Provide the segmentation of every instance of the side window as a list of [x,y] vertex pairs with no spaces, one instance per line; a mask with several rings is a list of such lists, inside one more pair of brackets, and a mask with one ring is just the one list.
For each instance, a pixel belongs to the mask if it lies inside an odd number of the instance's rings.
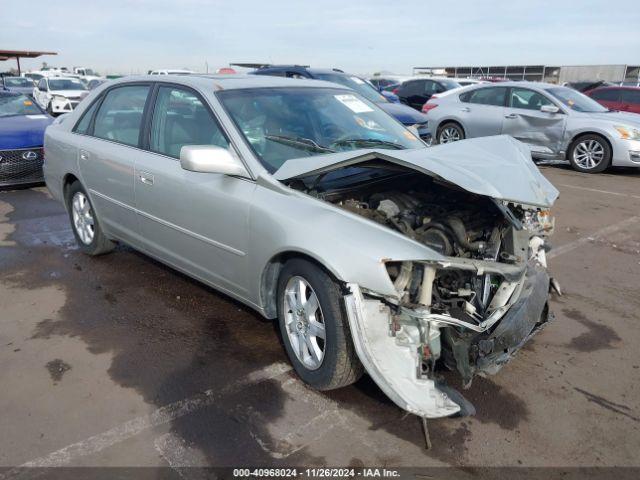
[[76,125],[73,131],[77,133],[84,134],[89,134],[89,128],[92,118],[100,103],[100,101],[96,100],[83,114],[80,120]]
[[132,86],[117,87],[108,92],[97,113],[94,125],[94,136],[132,146],[137,146],[140,132],[144,107],[150,86],[145,85],[130,85]]
[[46,91],[47,90],[46,85],[46,81],[43,77],[39,82],[38,85],[38,89],[42,91]]
[[620,95],[620,91],[615,89],[604,89],[600,90],[596,90],[590,95],[594,100],[598,100],[614,102],[618,102]]
[[622,102],[640,105],[640,90],[622,90]]
[[186,145],[210,145],[228,148],[229,144],[216,120],[195,94],[187,90],[174,87],[164,86],[159,88],[152,120],[150,142],[150,150],[173,157],[179,158],[181,148]]
[[470,92],[466,100],[468,103],[497,106],[504,106],[505,104],[507,87],[490,87],[488,88],[483,88]]
[[535,110],[539,110],[544,105],[553,105],[553,103],[543,95],[532,90],[521,88],[512,88],[510,93],[509,106],[512,108]]
[[411,81],[405,83],[401,86],[400,93],[405,96],[422,95],[423,92],[422,83],[421,81]]

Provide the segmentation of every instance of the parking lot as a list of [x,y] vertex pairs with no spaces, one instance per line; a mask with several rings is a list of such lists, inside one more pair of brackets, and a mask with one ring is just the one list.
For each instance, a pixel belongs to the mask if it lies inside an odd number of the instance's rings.
[[122,245],[112,254],[91,259],[77,251],[65,212],[42,187],[0,192],[0,319],[0,384],[4,393],[0,396],[0,465],[71,466],[301,465],[458,466],[637,466],[640,441],[640,362],[638,355],[640,294],[640,172],[617,169],[601,175],[582,175],[562,166],[541,166],[542,172],[562,193],[554,209],[557,223],[549,266],[565,294],[552,300],[555,318],[497,377],[476,379],[465,395],[477,408],[476,417],[430,420],[433,449],[426,451],[419,420],[399,409],[366,377],[353,386],[338,391],[318,392],[306,388],[291,371],[273,325],[242,305]]

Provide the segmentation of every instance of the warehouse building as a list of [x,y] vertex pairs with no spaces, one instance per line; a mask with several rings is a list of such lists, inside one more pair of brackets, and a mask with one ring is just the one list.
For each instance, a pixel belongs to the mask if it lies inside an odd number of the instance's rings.
[[631,85],[636,85],[640,83],[640,65],[581,65],[559,66],[533,65],[487,66],[461,66],[439,67],[413,67],[413,74],[424,74],[441,75],[464,78],[470,77],[477,78],[506,78],[512,80],[542,81],[559,84],[570,82],[601,80],[614,83],[623,83]]

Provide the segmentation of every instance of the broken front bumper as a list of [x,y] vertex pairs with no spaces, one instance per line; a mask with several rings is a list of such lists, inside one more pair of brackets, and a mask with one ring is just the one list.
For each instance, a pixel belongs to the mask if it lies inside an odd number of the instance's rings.
[[[446,417],[467,409],[461,400],[447,388],[439,388],[436,380],[423,376],[421,368],[422,358],[420,352],[426,342],[430,344],[432,336],[440,346],[440,336],[444,337],[443,359],[447,365],[458,370],[462,376],[464,384],[468,385],[475,373],[496,373],[512,356],[548,319],[547,303],[549,288],[549,276],[543,266],[530,264],[527,268],[523,281],[513,293],[517,298],[510,300],[508,309],[499,320],[482,331],[472,330],[459,325],[444,325],[426,315],[425,319],[429,325],[427,339],[411,331],[399,333],[393,331],[393,315],[390,306],[377,299],[364,296],[359,286],[355,284],[347,284],[350,292],[345,299],[353,340],[359,357],[369,374],[377,384],[397,405],[411,413],[428,418]],[[402,329],[411,329],[410,325],[403,323]]]

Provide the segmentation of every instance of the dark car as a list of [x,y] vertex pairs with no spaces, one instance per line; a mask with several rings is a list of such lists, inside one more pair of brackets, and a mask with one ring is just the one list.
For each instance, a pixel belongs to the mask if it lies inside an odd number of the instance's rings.
[[21,184],[43,182],[42,166],[43,162],[43,141],[45,128],[54,120],[29,97],[22,94],[0,90],[0,187]]
[[383,110],[407,127],[415,127],[420,137],[430,145],[431,135],[427,127],[427,117],[420,112],[415,111],[407,106],[389,100],[379,92],[369,83],[361,78],[344,72],[338,69],[319,69],[296,65],[265,65],[251,72],[252,74],[259,75],[281,76],[281,77],[314,79],[332,82],[349,87],[371,102],[376,104]]
[[459,88],[461,85],[455,81],[445,78],[438,78],[428,77],[426,78],[416,78],[408,80],[400,84],[400,86],[393,91],[399,98],[402,103],[420,111],[425,103],[430,99],[432,95],[445,92],[454,88]]
[[23,94],[28,96],[32,96],[34,86],[33,82],[29,79],[24,77],[12,76],[2,76],[0,83],[0,90],[10,91]]
[[631,112],[640,114],[640,88],[636,87],[622,87],[602,87],[585,92],[585,94],[604,106],[611,110]]

